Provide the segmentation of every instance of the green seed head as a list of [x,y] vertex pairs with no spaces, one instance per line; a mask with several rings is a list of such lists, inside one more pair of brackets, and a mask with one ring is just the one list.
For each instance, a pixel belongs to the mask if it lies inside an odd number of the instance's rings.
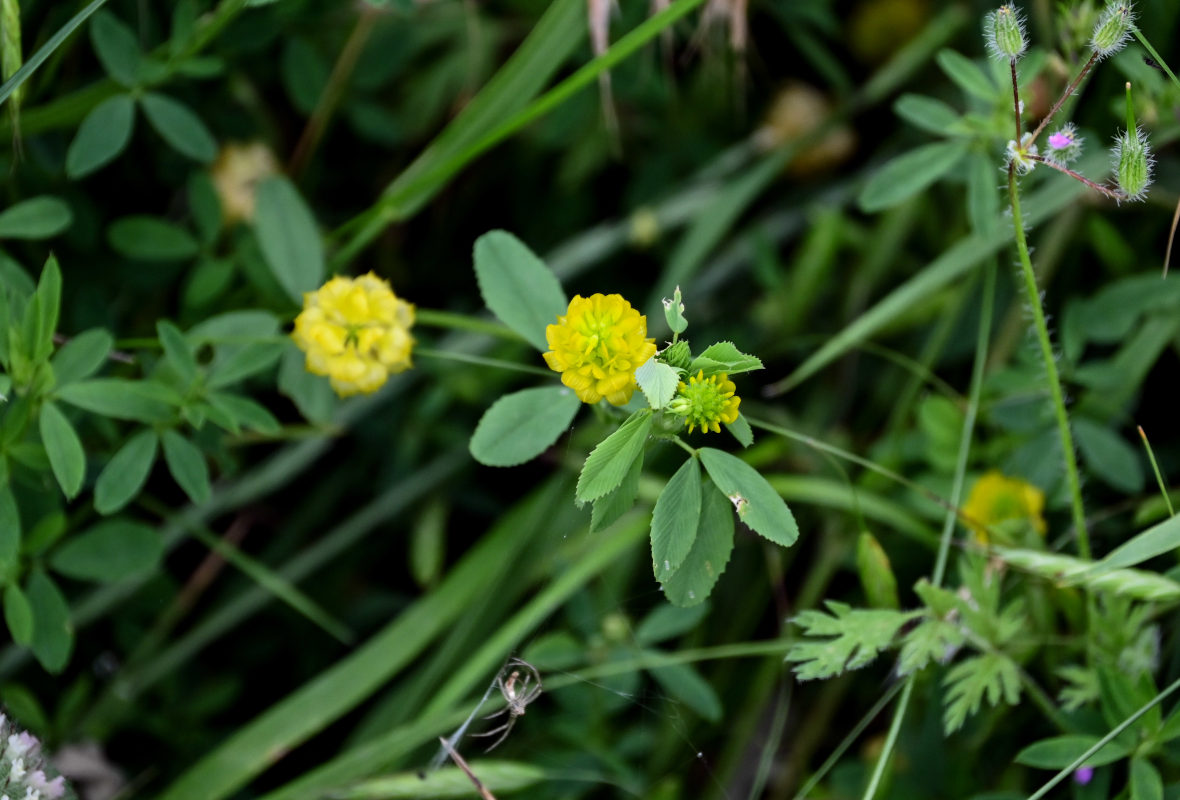
[[1114,0],[1108,2],[1099,17],[1091,37],[1091,46],[1099,58],[1105,58],[1120,51],[1130,39],[1134,18],[1133,4],[1129,2],[1118,2]]
[[669,365],[681,369],[687,369],[692,360],[692,354],[687,340],[681,340],[668,347],[659,354],[660,360]]
[[989,52],[996,58],[1002,60],[1014,61],[1021,57],[1027,48],[1024,19],[1019,9],[1011,5],[1005,5],[987,15],[985,19],[985,36]]
[[1153,159],[1146,137],[1138,127],[1127,131],[1118,137],[1113,151],[1118,187],[1127,199],[1135,201],[1145,199],[1148,188],[1152,181]]

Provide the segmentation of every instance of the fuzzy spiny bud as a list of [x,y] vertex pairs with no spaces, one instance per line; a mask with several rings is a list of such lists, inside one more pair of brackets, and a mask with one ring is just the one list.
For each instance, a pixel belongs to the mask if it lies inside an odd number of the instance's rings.
[[1111,0],[1101,12],[1091,37],[1091,46],[1099,58],[1105,58],[1120,51],[1130,39],[1134,18],[1133,4],[1129,2],[1119,2]]
[[1127,199],[1135,201],[1145,199],[1146,191],[1151,182],[1154,161],[1145,133],[1138,127],[1126,131],[1117,138],[1113,151],[1114,161],[1118,186]]
[[1023,55],[1027,47],[1025,32],[1024,19],[1020,11],[1015,6],[1007,4],[989,13],[985,19],[985,35],[989,52],[996,58],[1002,60],[1015,61]]

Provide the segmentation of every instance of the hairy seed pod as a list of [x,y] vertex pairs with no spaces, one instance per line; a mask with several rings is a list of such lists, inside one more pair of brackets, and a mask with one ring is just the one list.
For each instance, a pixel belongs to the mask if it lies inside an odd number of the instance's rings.
[[987,15],[985,19],[985,34],[988,50],[997,59],[1015,61],[1023,55],[1027,47],[1023,14],[1015,6],[1005,5]]

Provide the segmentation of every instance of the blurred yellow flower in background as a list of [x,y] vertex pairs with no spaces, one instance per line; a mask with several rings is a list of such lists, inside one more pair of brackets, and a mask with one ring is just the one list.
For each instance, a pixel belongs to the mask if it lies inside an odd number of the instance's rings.
[[611,405],[620,406],[629,401],[636,387],[634,371],[656,353],[654,338],[647,338],[646,319],[620,295],[596,293],[587,299],[577,295],[571,300],[566,314],[557,318],[559,322],[546,327],[546,338],[550,348],[543,356],[549,368],[561,374],[562,383],[574,391],[583,402],[594,404],[605,398]]
[[224,146],[209,171],[221,205],[223,221],[228,225],[254,219],[256,187],[266,177],[278,173],[279,165],[271,149],[264,143],[256,141],[249,143],[231,143]]
[[[1047,528],[1043,513],[1045,502],[1044,493],[1038,488],[1020,479],[1007,477],[997,470],[990,470],[976,481],[962,509],[967,525],[974,533],[977,540],[986,545],[989,541],[989,529],[1008,538],[1008,533],[1017,534],[1030,529],[1043,537]],[[1019,535],[1013,535],[1012,540],[1019,540]]]
[[388,377],[411,367],[411,351],[414,341],[409,332],[415,317],[413,305],[397,297],[388,282],[370,273],[356,278],[334,277],[318,290],[304,294],[304,309],[296,319],[292,338],[307,355],[306,366],[309,372],[329,378],[333,389],[341,396],[374,392],[384,384]]

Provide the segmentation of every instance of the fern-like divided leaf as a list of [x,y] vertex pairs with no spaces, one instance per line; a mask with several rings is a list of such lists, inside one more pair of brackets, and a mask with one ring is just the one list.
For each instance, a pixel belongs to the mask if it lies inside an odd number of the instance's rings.
[[787,655],[785,660],[797,663],[793,670],[800,681],[832,677],[847,670],[860,668],[868,664],[882,651],[891,646],[898,631],[906,622],[921,615],[921,611],[904,612],[891,610],[854,610],[848,605],[834,601],[826,601],[830,614],[815,610],[803,611],[793,621],[802,628],[807,638],[793,645]]
[[963,660],[949,670],[944,680],[944,686],[948,688],[944,713],[944,730],[948,735],[961,728],[967,718],[977,712],[985,696],[990,706],[998,705],[1001,699],[1010,704],[1016,704],[1019,699],[1021,686],[1018,668],[1013,661],[1001,653],[991,652]]
[[965,637],[961,629],[953,623],[939,619],[927,619],[917,626],[904,637],[899,659],[898,672],[902,675],[908,675],[923,669],[932,661],[943,663],[949,660],[964,642]]

